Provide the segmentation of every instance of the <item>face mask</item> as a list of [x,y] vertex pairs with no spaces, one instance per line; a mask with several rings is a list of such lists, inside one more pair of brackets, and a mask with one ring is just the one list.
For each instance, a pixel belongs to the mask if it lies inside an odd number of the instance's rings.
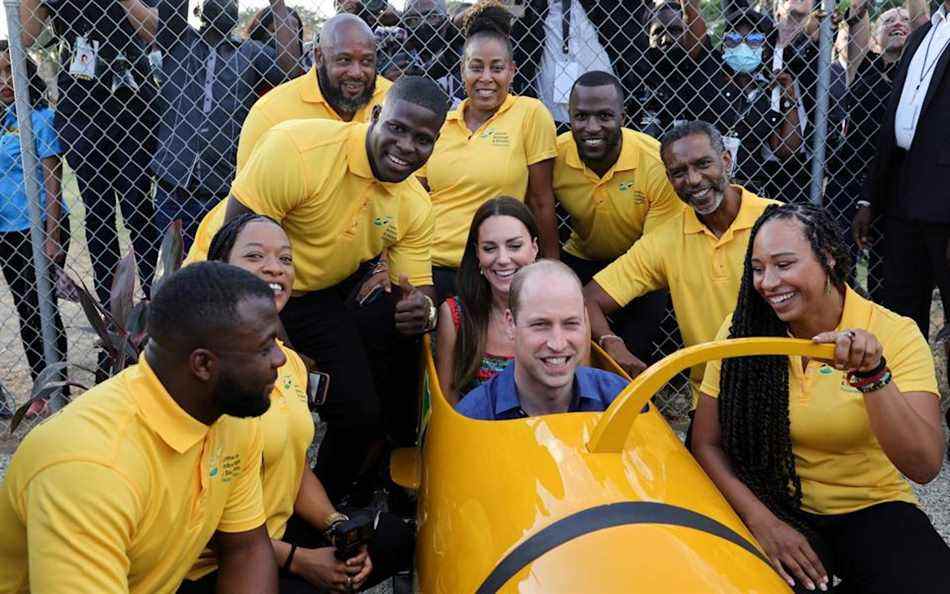
[[746,43],[742,43],[735,48],[725,48],[723,51],[723,58],[727,65],[737,73],[751,73],[762,64],[762,58],[763,48],[752,49]]

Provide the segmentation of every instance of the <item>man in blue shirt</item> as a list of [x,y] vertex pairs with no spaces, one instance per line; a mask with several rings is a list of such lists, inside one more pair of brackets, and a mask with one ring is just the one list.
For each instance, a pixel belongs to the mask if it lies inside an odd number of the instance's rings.
[[627,384],[626,380],[612,373],[578,365],[589,356],[590,330],[579,279],[571,269],[559,261],[542,260],[523,268],[514,276],[509,293],[509,308],[506,313],[507,332],[515,347],[514,361],[502,372],[466,395],[455,408],[458,412],[471,418],[485,420],[503,420],[567,412],[604,411]]

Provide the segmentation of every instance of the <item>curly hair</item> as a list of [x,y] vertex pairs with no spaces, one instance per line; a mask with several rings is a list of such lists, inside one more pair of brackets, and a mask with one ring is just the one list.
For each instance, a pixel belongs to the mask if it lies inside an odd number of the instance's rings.
[[225,223],[215,234],[210,243],[207,256],[208,261],[228,262],[232,250],[238,236],[245,226],[252,222],[263,221],[271,222],[281,228],[280,223],[271,217],[255,213],[245,213]]
[[[807,535],[808,531],[794,513],[800,509],[802,494],[801,482],[796,472],[790,432],[788,358],[783,356],[759,356],[725,359],[722,364],[718,405],[723,449],[729,457],[736,475],[774,514]],[[843,291],[852,261],[841,239],[843,235],[829,216],[815,206],[788,204],[768,206],[751,230],[738,297],[729,332],[729,338],[767,336],[786,337],[789,329],[754,287],[751,262],[755,238],[765,223],[774,220],[795,220],[800,222],[802,233],[827,276],[829,284]]]
[[462,258],[457,273],[457,296],[462,309],[461,326],[455,349],[455,367],[453,374],[456,386],[461,387],[469,385],[475,377],[484,356],[492,300],[490,284],[480,272],[478,260],[478,233],[483,223],[492,216],[511,216],[522,222],[527,229],[530,237],[536,241],[539,236],[538,226],[532,213],[524,203],[514,198],[503,196],[486,201],[476,212],[472,221]]
[[513,51],[510,38],[512,29],[511,20],[511,14],[498,0],[482,0],[474,5],[468,12],[464,19],[462,29],[465,40],[465,49],[474,39],[487,38],[498,40],[504,44],[509,58],[513,56]]

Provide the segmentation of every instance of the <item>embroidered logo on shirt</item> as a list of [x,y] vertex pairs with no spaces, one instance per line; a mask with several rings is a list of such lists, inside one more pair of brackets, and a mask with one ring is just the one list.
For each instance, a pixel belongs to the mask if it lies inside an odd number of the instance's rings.
[[830,366],[826,365],[822,365],[819,369],[819,374],[826,376],[833,375],[834,371]]
[[225,456],[221,464],[222,474],[222,482],[229,482],[240,473],[241,463],[241,458],[240,454],[230,454],[232,455]]
[[630,181],[632,182],[626,182],[620,183],[618,187],[619,191],[624,192],[625,192],[631,188],[634,184],[634,182]]
[[223,448],[219,447],[213,451],[209,457],[209,461],[208,463],[210,468],[209,472],[209,476],[212,478],[216,477],[219,473],[219,460],[221,456]]
[[490,139],[490,144],[494,146],[506,147],[510,146],[510,138],[507,132],[499,131],[493,129],[489,129],[481,134],[481,138],[486,138]]

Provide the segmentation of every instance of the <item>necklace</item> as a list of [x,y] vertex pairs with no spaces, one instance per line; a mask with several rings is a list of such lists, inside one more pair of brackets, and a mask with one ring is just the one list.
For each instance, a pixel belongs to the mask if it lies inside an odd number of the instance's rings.
[[[929,56],[933,41],[937,34],[938,27],[933,27],[930,32],[921,70],[914,92],[911,103],[915,102],[919,91],[925,78],[936,65],[940,61],[940,57],[950,43],[950,37],[946,40],[941,48],[936,54],[934,60],[928,65]],[[943,22],[942,26],[950,26]]]

